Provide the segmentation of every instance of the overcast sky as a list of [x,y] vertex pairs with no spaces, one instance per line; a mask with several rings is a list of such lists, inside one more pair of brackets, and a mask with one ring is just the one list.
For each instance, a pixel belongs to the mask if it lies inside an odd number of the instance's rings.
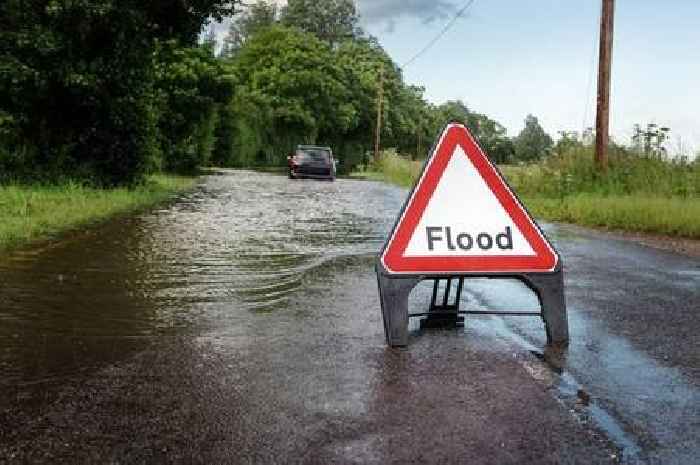
[[[512,136],[519,132],[528,113],[536,115],[548,131],[554,135],[560,130],[577,130],[594,125],[596,85],[597,43],[600,0],[475,0],[472,6],[431,50],[404,69],[407,82],[424,86],[428,100],[438,104],[449,99],[462,99],[474,110],[484,113],[504,124]],[[643,0],[617,0],[616,6],[611,118],[611,130],[616,140],[627,141],[634,123],[654,122],[671,127],[674,147],[678,137],[695,151],[700,148],[700,0],[677,0],[670,2]],[[363,29],[377,37],[396,62],[403,64],[435,37],[466,0],[358,0]]]

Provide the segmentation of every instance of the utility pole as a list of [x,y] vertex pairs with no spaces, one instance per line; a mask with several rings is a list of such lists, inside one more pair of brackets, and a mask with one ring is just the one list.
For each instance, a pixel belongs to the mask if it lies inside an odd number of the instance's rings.
[[599,60],[596,128],[595,161],[598,171],[607,172],[608,162],[607,151],[609,139],[609,114],[611,71],[614,19],[614,0],[602,0],[602,7],[600,37]]
[[376,126],[375,141],[374,158],[375,164],[379,159],[379,155],[381,139],[382,116],[383,108],[383,96],[384,74],[384,65],[380,65],[379,76],[378,98],[377,105],[377,117]]
[[421,128],[419,127],[417,131],[417,150],[415,155],[415,159],[421,159]]

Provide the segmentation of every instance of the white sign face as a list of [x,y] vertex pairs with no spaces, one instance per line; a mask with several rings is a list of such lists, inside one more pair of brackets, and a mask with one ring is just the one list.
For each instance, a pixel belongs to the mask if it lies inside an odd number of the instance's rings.
[[461,146],[457,145],[437,186],[410,240],[403,256],[492,256],[507,255],[534,256],[535,252],[499,201],[492,192],[467,156]]
[[421,275],[436,274],[466,274],[528,272],[553,272],[559,263],[558,256],[522,205],[471,135],[466,127],[460,124],[450,124],[444,131],[432,153],[381,255],[381,261],[388,273]]

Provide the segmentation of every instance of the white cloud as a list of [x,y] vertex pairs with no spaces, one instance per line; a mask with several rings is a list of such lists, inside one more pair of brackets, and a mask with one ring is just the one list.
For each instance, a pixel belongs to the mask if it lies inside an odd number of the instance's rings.
[[456,11],[457,7],[454,0],[358,0],[357,3],[363,22],[368,24],[375,23],[386,23],[390,25],[395,21],[400,18],[410,17],[417,18],[427,23],[431,22],[437,19],[443,19]]
[[[443,19],[457,10],[456,0],[355,0],[363,22],[368,24],[384,22],[388,24],[402,17],[413,17],[428,22],[438,19]],[[267,0],[281,7],[287,4],[287,0]]]

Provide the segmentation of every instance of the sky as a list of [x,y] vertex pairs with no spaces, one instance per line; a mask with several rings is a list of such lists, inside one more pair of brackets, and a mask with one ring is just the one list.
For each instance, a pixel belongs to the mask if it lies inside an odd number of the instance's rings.
[[[437,104],[450,100],[461,99],[473,110],[487,115],[503,124],[511,136],[518,134],[528,113],[535,115],[546,130],[555,137],[560,130],[579,131],[595,124],[599,21],[601,0],[474,0],[470,8],[432,48],[403,69],[406,82],[425,87],[427,100]],[[634,123],[654,123],[671,128],[670,150],[700,151],[700,0],[653,1],[649,0],[616,0],[611,99],[611,135],[619,142],[628,143]],[[397,63],[404,64],[433,39],[468,0],[357,0],[362,27],[377,38]]]

